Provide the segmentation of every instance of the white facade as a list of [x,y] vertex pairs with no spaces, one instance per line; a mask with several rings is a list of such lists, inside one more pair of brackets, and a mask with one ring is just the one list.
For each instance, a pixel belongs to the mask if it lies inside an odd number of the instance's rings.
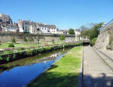
[[80,36],[81,32],[78,30],[73,31],[75,32],[75,36]]
[[19,30],[19,32],[29,32],[31,24],[30,21],[27,21],[19,20],[18,24]]
[[81,40],[80,34],[81,34],[80,30],[76,30],[74,31],[75,33],[75,41],[77,41]]
[[7,26],[6,28],[5,26],[5,31],[16,32],[18,31],[18,27],[16,26]]
[[40,33],[41,34],[67,34],[69,33],[65,30],[60,30],[55,26],[57,25],[51,25],[40,23],[33,22],[29,21],[19,20],[18,24],[19,30],[19,32],[28,32],[34,34]]
[[38,23],[37,22],[38,26],[38,30],[39,28],[41,32],[42,30],[42,33],[45,33],[56,34],[58,30],[59,29],[55,26],[57,25],[49,25]]

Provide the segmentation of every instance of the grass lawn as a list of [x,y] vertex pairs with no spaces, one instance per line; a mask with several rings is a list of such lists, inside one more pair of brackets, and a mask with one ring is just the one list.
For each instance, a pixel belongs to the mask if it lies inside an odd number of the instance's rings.
[[80,71],[81,59],[82,51],[81,53],[82,47],[76,47],[72,49],[62,58],[62,59],[55,63],[52,67],[37,78],[29,84],[28,85],[27,87],[78,87],[78,78]]

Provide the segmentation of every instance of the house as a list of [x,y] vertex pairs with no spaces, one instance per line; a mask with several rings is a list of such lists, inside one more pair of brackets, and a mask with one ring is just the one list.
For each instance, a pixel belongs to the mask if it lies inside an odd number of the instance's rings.
[[8,26],[4,27],[5,31],[13,32],[17,32],[19,29],[17,24],[12,24],[10,25],[6,25]]
[[19,32],[29,32],[31,24],[31,21],[25,20],[19,20],[18,22]]
[[78,41],[82,39],[80,36],[81,32],[79,29],[76,29],[74,30],[75,34],[75,41]]
[[58,30],[59,29],[55,26],[57,25],[44,25],[47,26],[48,29],[51,34],[56,34]]
[[50,33],[49,29],[48,28],[45,24],[41,23],[37,23],[37,29],[41,31],[43,33]]
[[57,33],[58,29],[56,26],[57,25],[50,25],[41,23],[37,23],[37,26],[39,27],[37,27],[42,33],[55,34]]

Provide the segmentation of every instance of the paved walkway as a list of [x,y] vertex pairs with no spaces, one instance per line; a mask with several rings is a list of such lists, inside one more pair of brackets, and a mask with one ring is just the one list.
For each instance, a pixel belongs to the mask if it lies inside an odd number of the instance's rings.
[[83,67],[83,71],[84,79],[83,77],[84,83],[84,87],[113,87],[113,73],[111,69],[105,64],[101,58],[99,58],[99,57],[95,52],[92,47],[88,46],[87,46],[85,47],[84,48],[84,58]]
[[100,49],[100,51],[101,51],[113,59],[113,51],[108,50],[104,50]]

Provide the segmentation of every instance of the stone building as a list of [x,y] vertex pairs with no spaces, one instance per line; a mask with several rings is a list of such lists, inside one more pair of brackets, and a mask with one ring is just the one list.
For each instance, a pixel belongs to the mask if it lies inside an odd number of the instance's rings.
[[0,32],[6,32],[4,31],[8,32],[6,31],[16,32],[18,29],[18,25],[17,24],[13,24],[12,20],[9,15],[4,14],[0,14]]

